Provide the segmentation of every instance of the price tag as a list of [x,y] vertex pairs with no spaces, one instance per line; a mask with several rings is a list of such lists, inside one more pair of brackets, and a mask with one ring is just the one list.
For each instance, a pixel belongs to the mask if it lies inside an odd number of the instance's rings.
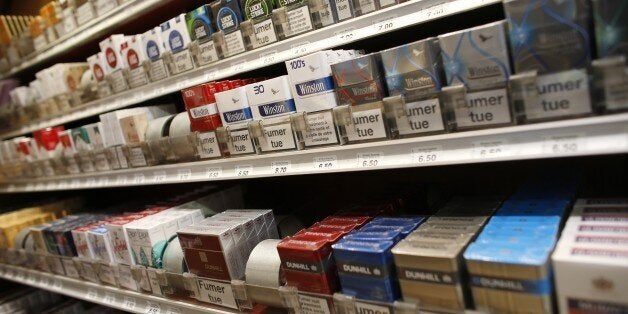
[[231,64],[231,70],[232,74],[234,73],[238,73],[243,72],[246,68],[246,66],[247,62],[245,61],[241,62]]
[[78,188],[80,185],[80,180],[78,179],[72,179],[70,184],[70,188]]
[[271,173],[276,174],[284,174],[290,172],[291,168],[291,162],[289,161],[274,161],[276,162],[271,162]]
[[161,312],[161,308],[159,304],[148,301],[147,300],[147,304],[145,313],[148,314],[160,314]]
[[215,179],[220,177],[221,175],[222,177],[222,167],[208,167],[206,170],[206,178],[211,179]]
[[561,155],[568,154],[574,154],[584,149],[584,145],[583,136],[579,134],[570,134],[566,135],[559,135],[546,137],[543,144],[543,152],[547,154],[557,154]]
[[96,183],[96,179],[94,177],[90,177],[86,179],[85,185],[88,187],[93,187]]
[[355,29],[354,28],[350,28],[345,30],[340,31],[335,34],[338,40],[342,42],[349,42],[355,40],[356,36],[354,31]]
[[16,271],[15,279],[18,281],[23,281],[25,276],[25,274],[21,271]]
[[94,289],[90,288],[88,288],[86,295],[86,299],[91,300],[96,300],[98,297],[98,291]]
[[437,18],[441,16],[445,15],[447,3],[443,3],[443,4],[436,5],[429,8],[425,9],[425,14],[427,18]]
[[32,284],[36,284],[37,280],[37,278],[34,273],[33,275],[32,273],[30,274],[29,275],[27,279],[27,283],[28,282]]
[[116,303],[116,298],[114,294],[106,292],[104,297],[103,300],[104,303],[110,305],[112,305]]
[[510,151],[508,143],[506,140],[496,140],[492,141],[481,141],[473,143],[473,149],[472,154],[474,158],[496,158],[508,156],[510,155]]
[[301,43],[295,44],[291,46],[291,49],[292,55],[296,56],[300,56],[308,53],[310,49],[310,47],[309,42],[303,42]]
[[144,92],[136,92],[133,96],[133,102],[138,102],[144,99],[145,95],[144,96]]
[[125,297],[124,300],[122,307],[127,310],[129,311],[133,311],[135,309],[136,305],[136,300],[133,298],[129,297]]
[[52,283],[50,279],[48,277],[44,276],[43,276],[41,277],[40,278],[40,286],[47,288],[51,287]]
[[55,279],[53,283],[52,288],[55,289],[61,290],[63,288],[63,284],[62,284],[61,280],[57,279]]
[[171,306],[167,308],[166,314],[181,314],[182,312],[179,308],[173,307]]
[[246,177],[251,175],[253,171],[253,166],[249,165],[242,165],[240,166],[236,166],[235,171],[235,175],[238,177]]
[[108,177],[100,177],[98,181],[99,186],[107,186],[109,184],[109,180]]
[[181,169],[177,171],[178,179],[178,180],[183,181],[190,180],[192,176],[191,170],[189,169]]
[[118,175],[116,178],[116,184],[119,185],[126,185],[127,181],[127,177],[124,175]]
[[162,171],[157,171],[153,173],[153,182],[158,183],[160,183],[166,181],[166,176],[167,178],[166,172]]
[[208,70],[204,72],[204,75],[205,81],[213,81],[216,77],[218,73],[218,70],[214,68],[209,70]]
[[145,178],[144,174],[138,173],[134,175],[134,184],[141,184],[145,183]]
[[69,185],[69,182],[64,180],[62,180],[58,182],[58,186],[57,186],[58,188],[64,190],[62,189],[67,189]]
[[46,188],[47,190],[51,190],[55,189],[55,188],[57,185],[57,183],[53,181],[51,181],[47,183]]
[[277,52],[278,51],[275,50],[271,51],[260,54],[260,61],[262,64],[263,65],[267,65],[276,63],[278,60],[277,56]]
[[373,30],[377,33],[385,32],[390,31],[396,28],[395,22],[396,18],[397,17],[390,17],[384,20],[378,20],[373,23]]
[[357,167],[360,168],[369,168],[381,166],[383,165],[383,161],[384,155],[382,152],[371,152],[369,153],[358,153],[357,156]]
[[439,159],[439,155],[442,150],[442,146],[433,146],[429,147],[416,147],[411,149],[412,162],[419,164],[426,164],[435,162]]
[[14,271],[11,269],[7,269],[5,276],[5,277],[9,278],[13,278],[15,275]]
[[329,155],[331,156],[326,156],[314,157],[313,162],[313,166],[314,170],[327,170],[336,169],[337,167],[337,162],[338,164],[337,157],[334,155]]

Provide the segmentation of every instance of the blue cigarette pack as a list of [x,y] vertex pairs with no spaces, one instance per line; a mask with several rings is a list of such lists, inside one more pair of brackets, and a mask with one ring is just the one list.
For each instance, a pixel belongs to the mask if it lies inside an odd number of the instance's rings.
[[354,296],[359,299],[371,300],[385,302],[394,302],[399,296],[399,289],[395,273],[393,260],[391,249],[396,242],[385,240],[374,241],[364,240],[352,240],[345,237],[337,243],[332,246],[343,293]]

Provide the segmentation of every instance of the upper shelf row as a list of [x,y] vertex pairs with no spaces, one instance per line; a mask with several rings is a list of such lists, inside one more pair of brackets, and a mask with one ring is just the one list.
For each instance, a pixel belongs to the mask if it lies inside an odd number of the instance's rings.
[[[69,107],[65,110],[50,114],[46,114],[46,118],[36,118],[1,131],[0,138],[4,139],[30,133],[36,130],[79,120],[113,110],[129,106],[178,91],[184,88],[200,84],[204,82],[230,77],[237,74],[275,64],[314,52],[343,45],[349,43],[390,32],[406,27],[500,2],[496,0],[466,1],[462,0],[446,1],[438,0],[409,1],[408,2],[382,9],[373,14],[368,14],[293,37],[208,64],[144,85],[95,100]],[[104,32],[111,26],[135,13],[145,9],[158,0],[146,0],[127,3],[116,10],[102,22],[98,22],[75,37],[71,37],[34,58],[43,61],[46,55],[63,53],[82,40],[87,40]]]

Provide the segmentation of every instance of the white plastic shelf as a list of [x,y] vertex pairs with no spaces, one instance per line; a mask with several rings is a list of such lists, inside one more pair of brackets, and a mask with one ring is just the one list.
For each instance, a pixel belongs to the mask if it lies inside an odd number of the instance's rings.
[[266,154],[129,169],[99,173],[52,177],[11,182],[0,185],[0,192],[6,193],[63,190],[164,184],[283,176],[418,167],[563,157],[628,153],[628,113],[618,114],[498,128],[403,139]]
[[179,314],[183,313],[190,314],[213,313],[220,314],[241,313],[237,311],[190,301],[178,301],[109,286],[96,284],[90,282],[52,274],[16,266],[0,264],[0,278],[5,279],[79,299],[134,313],[169,314]]
[[136,18],[136,15],[149,10],[153,10],[157,7],[164,5],[174,0],[129,0],[110,11],[80,26],[76,29],[69,33],[48,44],[43,50],[26,57],[24,61],[7,72],[2,74],[0,78],[6,78],[16,74],[24,70],[42,63],[52,58],[60,55],[72,49],[78,45],[109,35],[111,29],[123,22],[130,19]]
[[[314,52],[339,46],[367,38],[377,36],[403,28],[427,22],[439,18],[501,2],[501,0],[413,0],[339,23],[231,57],[206,66],[201,67],[137,88],[84,104],[61,116],[31,124],[0,134],[0,140],[29,133],[42,128],[54,126],[82,119],[110,111],[126,107],[178,91],[185,88],[206,82],[231,77],[237,74],[279,63]],[[159,0],[147,1],[154,2]]]

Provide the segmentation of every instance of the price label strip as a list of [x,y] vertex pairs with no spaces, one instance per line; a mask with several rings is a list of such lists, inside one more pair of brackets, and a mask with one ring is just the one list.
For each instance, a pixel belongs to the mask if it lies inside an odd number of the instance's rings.
[[291,168],[291,162],[289,161],[273,161],[275,162],[271,162],[271,173],[274,174],[285,174],[290,172]]
[[222,167],[208,167],[206,170],[206,178],[211,179],[216,179],[221,177],[222,175]]
[[473,158],[484,159],[500,158],[510,156],[511,154],[510,147],[508,141],[504,140],[491,140],[487,141],[479,141],[473,143],[472,156]]
[[384,158],[384,154],[381,152],[370,152],[368,153],[358,153],[357,156],[357,167],[360,168],[371,168],[378,167],[383,165]]
[[314,170],[330,170],[337,169],[338,165],[338,161],[337,156],[333,155],[329,155],[331,156],[324,156],[314,157],[313,162],[313,166]]
[[585,150],[585,141],[583,135],[579,134],[569,134],[565,135],[560,135],[550,136],[546,137],[543,143],[543,153],[547,154],[564,155],[576,154],[584,150]]
[[181,181],[183,181],[190,180],[192,176],[192,173],[190,169],[181,169],[177,171],[178,176],[178,180]]
[[249,165],[240,165],[235,167],[235,173],[236,177],[245,177],[249,176],[253,174],[253,166]]
[[437,146],[423,147],[416,147],[411,149],[412,162],[416,164],[427,164],[436,162],[440,161],[442,152],[442,146],[438,145]]
[[166,181],[167,176],[165,171],[157,171],[153,173],[153,182],[156,183],[160,183]]

